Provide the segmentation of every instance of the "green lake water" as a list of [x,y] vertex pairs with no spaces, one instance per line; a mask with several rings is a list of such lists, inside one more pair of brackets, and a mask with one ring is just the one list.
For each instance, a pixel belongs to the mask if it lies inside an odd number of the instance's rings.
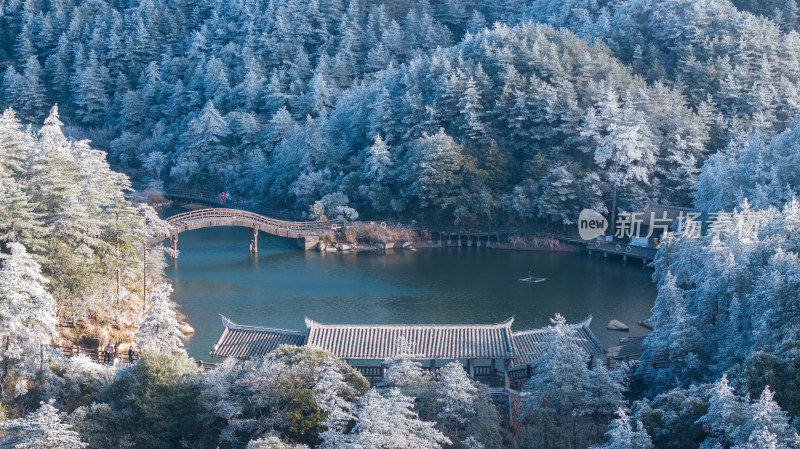
[[[635,261],[625,263],[615,258],[590,257],[586,254],[496,250],[481,248],[441,248],[343,254],[298,250],[295,241],[260,233],[258,256],[249,255],[249,237],[247,228],[219,227],[181,233],[179,240],[179,258],[168,267],[166,274],[173,281],[174,298],[197,332],[185,342],[190,355],[198,359],[210,360],[209,352],[222,331],[221,314],[238,323],[304,331],[304,315],[322,323],[385,324],[412,323],[494,323],[515,316],[513,330],[521,330],[544,326],[555,313],[562,313],[570,323],[594,315],[591,328],[605,347],[614,346],[623,335],[644,335],[647,330],[635,324],[648,316],[657,292],[651,278],[652,270]],[[613,317],[632,327],[628,333],[608,331],[604,327]],[[535,284],[520,282],[529,272],[548,281]]]

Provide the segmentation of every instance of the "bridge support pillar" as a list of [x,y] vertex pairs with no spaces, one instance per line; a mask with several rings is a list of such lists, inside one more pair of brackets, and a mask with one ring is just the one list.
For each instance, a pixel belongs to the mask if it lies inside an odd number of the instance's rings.
[[305,250],[310,250],[315,248],[319,242],[319,236],[309,236],[307,237],[302,237],[297,239],[298,243],[298,247]]
[[178,235],[179,234],[174,234],[170,236],[170,248],[173,252],[177,251]]
[[258,229],[252,228],[250,228],[250,245],[249,249],[251,254],[257,254],[257,245],[258,233]]

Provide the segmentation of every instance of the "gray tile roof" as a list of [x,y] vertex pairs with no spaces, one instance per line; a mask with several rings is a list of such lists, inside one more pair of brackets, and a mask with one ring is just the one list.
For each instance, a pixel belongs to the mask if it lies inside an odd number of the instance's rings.
[[[245,359],[264,356],[283,344],[300,346],[307,345],[326,350],[342,359],[351,360],[383,360],[399,354],[398,343],[402,336],[411,347],[410,351],[415,359],[457,360],[462,359],[511,359],[511,366],[524,366],[536,359],[544,334],[544,328],[511,333],[513,317],[501,323],[484,325],[362,325],[320,324],[306,317],[307,333],[296,331],[239,325],[222,316],[224,331],[210,354],[215,357]],[[589,328],[591,317],[583,322],[573,325],[580,345],[588,354],[597,355],[604,351]]]
[[[545,334],[546,329],[536,329],[524,331],[516,332],[512,334],[513,342],[516,352],[517,357],[512,360],[511,365],[513,367],[527,365],[539,357],[539,353]],[[582,322],[572,325],[576,331],[575,335],[578,345],[586,352],[587,356],[592,355],[596,356],[603,353],[602,347],[589,328],[592,318],[591,316]]]
[[401,336],[410,344],[414,358],[448,360],[473,358],[474,359],[509,359],[515,357],[511,334],[513,317],[501,323],[486,325],[341,325],[321,324],[307,318],[308,336],[306,344],[326,350],[343,359],[360,360],[383,360],[399,354],[398,343]]
[[263,356],[275,350],[279,346],[285,344],[299,346],[304,344],[306,337],[305,333],[287,330],[239,325],[222,316],[224,331],[210,353],[213,357],[246,359]]
[[671,206],[649,202],[643,211],[642,220],[642,224],[648,226],[652,225],[651,219],[655,217],[656,221],[665,217],[671,224],[680,216],[681,212],[687,213],[693,210],[690,208]]

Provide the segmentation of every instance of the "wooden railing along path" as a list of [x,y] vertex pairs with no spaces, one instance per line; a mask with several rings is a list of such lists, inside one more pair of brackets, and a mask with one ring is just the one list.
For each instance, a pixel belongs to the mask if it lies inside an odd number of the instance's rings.
[[[97,348],[86,348],[77,346],[55,345],[52,347],[59,350],[67,357],[73,357],[82,354],[87,356],[92,360],[98,363],[104,363],[104,351]],[[118,354],[116,358],[118,363],[129,365],[132,363],[128,356],[127,350]],[[213,363],[205,362],[201,360],[196,360],[197,363],[200,368],[211,369],[217,366],[217,363]],[[138,351],[134,358],[133,362],[137,361],[139,357]]]

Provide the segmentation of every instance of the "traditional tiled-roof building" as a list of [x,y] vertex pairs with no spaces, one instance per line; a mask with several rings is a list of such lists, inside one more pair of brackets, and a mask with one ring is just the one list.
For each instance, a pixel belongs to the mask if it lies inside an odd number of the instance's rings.
[[[530,376],[529,364],[537,358],[545,329],[512,332],[513,317],[500,323],[463,325],[441,324],[422,325],[414,324],[390,325],[372,325],[322,324],[305,317],[306,332],[238,325],[223,316],[223,332],[211,353],[213,357],[248,359],[265,356],[283,344],[300,346],[304,345],[325,350],[356,367],[371,380],[377,380],[383,376],[384,368],[379,362],[399,356],[406,356],[416,360],[429,361],[426,368],[435,369],[438,362],[464,361],[471,378],[501,379],[507,388],[511,379]],[[577,342],[586,353],[588,359],[602,353],[602,348],[589,328],[591,318],[575,325]],[[370,366],[369,362],[378,363],[378,366]]]

